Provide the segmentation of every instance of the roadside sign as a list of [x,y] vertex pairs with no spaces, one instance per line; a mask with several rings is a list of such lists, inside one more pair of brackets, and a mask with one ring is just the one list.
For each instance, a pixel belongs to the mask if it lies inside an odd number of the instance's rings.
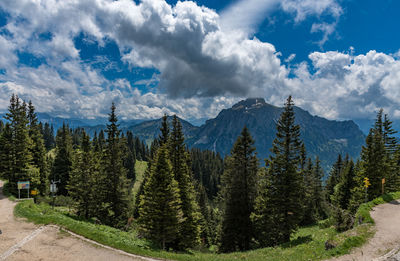
[[17,182],[18,189],[29,189],[30,187],[30,182],[28,181],[20,181],[22,182]]
[[364,179],[364,187],[367,188],[372,184],[369,182],[369,179],[370,178],[366,177]]
[[31,195],[37,195],[38,193],[38,191],[36,190],[32,190],[31,193]]
[[385,178],[382,179],[382,184],[385,184]]
[[18,197],[20,200],[20,190],[23,189],[27,189],[28,191],[28,197],[29,199],[30,182],[28,181],[19,181],[18,183],[17,181],[18,193]]
[[57,188],[56,184],[52,183],[54,184],[50,184],[50,192],[52,193],[56,193],[57,192]]

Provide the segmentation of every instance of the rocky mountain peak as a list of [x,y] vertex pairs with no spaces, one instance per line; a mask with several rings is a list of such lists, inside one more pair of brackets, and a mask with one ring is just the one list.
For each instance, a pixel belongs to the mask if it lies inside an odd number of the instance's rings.
[[241,108],[248,109],[257,107],[261,107],[267,104],[264,99],[265,98],[249,98],[245,100],[243,100],[241,101],[232,106],[232,109],[243,109]]

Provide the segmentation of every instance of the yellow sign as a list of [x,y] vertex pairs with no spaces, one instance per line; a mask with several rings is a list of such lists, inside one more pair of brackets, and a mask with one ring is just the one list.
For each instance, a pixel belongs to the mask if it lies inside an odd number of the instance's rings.
[[369,178],[365,177],[364,180],[364,187],[367,188],[371,185],[369,181]]
[[31,195],[37,195],[38,193],[38,191],[36,190],[32,190],[31,193]]
[[382,179],[382,184],[385,184],[385,178]]

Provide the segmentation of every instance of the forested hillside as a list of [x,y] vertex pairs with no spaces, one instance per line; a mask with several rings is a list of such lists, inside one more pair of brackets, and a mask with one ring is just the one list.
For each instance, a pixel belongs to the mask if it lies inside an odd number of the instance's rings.
[[[59,181],[56,195],[72,210],[70,214],[88,222],[100,223],[137,234],[153,243],[157,248],[169,251],[186,251],[200,247],[213,249],[219,252],[233,252],[281,245],[289,242],[299,227],[318,223],[333,227],[338,231],[345,231],[365,221],[354,218],[358,208],[363,202],[376,198],[385,192],[400,191],[400,149],[389,117],[381,109],[377,115],[376,122],[366,138],[360,155],[337,154],[327,180],[323,183],[324,170],[319,156],[308,152],[307,145],[301,135],[307,135],[307,129],[298,124],[297,116],[310,119],[314,122],[325,122],[332,133],[338,125],[357,130],[351,122],[337,123],[313,117],[295,107],[291,96],[287,98],[284,108],[276,115],[275,130],[271,145],[260,148],[268,157],[263,164],[256,152],[257,136],[246,122],[254,116],[240,116],[254,113],[245,106],[270,107],[262,102],[250,100],[237,105],[230,111],[221,113],[219,117],[236,112],[236,124],[244,123],[236,138],[228,156],[224,157],[212,151],[195,148],[189,150],[184,133],[185,127],[176,116],[162,118],[159,134],[148,146],[130,131],[124,132],[120,129],[115,103],[111,107],[106,130],[90,137],[83,128],[72,129],[64,124],[54,138],[50,125],[39,123],[33,104],[13,95],[10,100],[9,111],[0,125],[0,176],[9,181],[9,192],[18,196],[17,181],[29,181],[36,202],[50,202],[49,182]],[[147,167],[136,183],[137,160],[148,162],[140,167]],[[351,145],[349,133],[338,133],[345,137]]]

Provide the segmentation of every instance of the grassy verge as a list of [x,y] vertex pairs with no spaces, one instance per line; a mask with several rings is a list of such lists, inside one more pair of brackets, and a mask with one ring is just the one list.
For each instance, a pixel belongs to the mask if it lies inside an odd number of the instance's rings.
[[374,224],[374,221],[370,215],[370,212],[374,206],[381,204],[387,203],[397,199],[400,199],[400,192],[393,192],[391,193],[385,194],[369,202],[360,205],[356,214],[356,220],[358,223],[358,220],[362,220],[362,223],[365,223]]
[[[29,201],[25,201],[18,204],[15,209],[15,216],[24,217],[33,222],[43,224],[55,224],[61,227],[103,244],[118,248],[130,253],[174,260],[190,261],[193,260],[214,260],[218,261],[237,260],[320,260],[329,258],[333,256],[346,254],[354,247],[361,246],[367,239],[373,235],[372,224],[367,224],[357,227],[352,230],[339,234],[332,228],[326,228],[322,229],[317,226],[311,226],[299,229],[297,233],[293,235],[291,242],[277,247],[259,249],[251,251],[226,254],[219,254],[208,252],[193,251],[189,253],[178,253],[162,251],[156,248],[149,242],[143,239],[138,239],[136,232],[126,232],[106,226],[93,224],[93,223],[77,220],[61,210],[52,210],[51,207],[45,204],[34,204]],[[337,244],[336,248],[326,251],[324,243],[328,240],[333,241]]]

